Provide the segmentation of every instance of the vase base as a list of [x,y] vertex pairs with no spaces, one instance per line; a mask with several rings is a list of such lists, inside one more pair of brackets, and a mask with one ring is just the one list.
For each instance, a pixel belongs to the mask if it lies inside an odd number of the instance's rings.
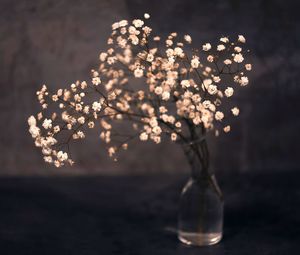
[[178,231],[178,237],[181,242],[187,245],[202,246],[207,246],[216,244],[220,241],[222,237],[222,233],[194,233],[190,232]]

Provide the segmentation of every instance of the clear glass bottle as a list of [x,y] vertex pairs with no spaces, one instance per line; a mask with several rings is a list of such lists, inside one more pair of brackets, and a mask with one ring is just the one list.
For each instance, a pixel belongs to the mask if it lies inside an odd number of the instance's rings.
[[[223,200],[208,179],[196,179],[190,178],[189,180],[183,189],[180,200],[178,226],[178,237],[180,241],[186,244],[191,245],[204,246],[218,243],[222,239],[223,217]],[[215,180],[214,176],[210,177]]]
[[200,166],[197,156],[193,155],[193,160],[189,160],[192,167],[192,175],[184,187],[181,194],[179,207],[178,220],[178,237],[180,241],[188,245],[204,246],[216,244],[221,240],[223,227],[223,197],[214,175],[205,169],[203,169],[203,164]]

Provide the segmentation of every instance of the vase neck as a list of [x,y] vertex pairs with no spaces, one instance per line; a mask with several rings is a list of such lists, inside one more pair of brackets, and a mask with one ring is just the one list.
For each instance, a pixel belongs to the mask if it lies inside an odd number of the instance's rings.
[[193,144],[184,149],[185,153],[186,156],[191,169],[191,177],[194,179],[200,179],[202,180],[208,178],[208,176],[212,174],[209,168],[209,157],[207,147],[206,148],[202,142],[201,143]]

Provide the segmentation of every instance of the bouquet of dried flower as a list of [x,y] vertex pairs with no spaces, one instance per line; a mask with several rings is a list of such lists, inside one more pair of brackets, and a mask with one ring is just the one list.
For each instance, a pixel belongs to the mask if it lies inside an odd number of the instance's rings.
[[[230,41],[228,37],[221,37],[216,46],[206,43],[198,49],[192,49],[192,39],[190,35],[179,36],[176,32],[169,34],[166,39],[162,39],[158,36],[153,34],[152,30],[146,23],[150,16],[145,14],[143,19],[136,19],[131,22],[124,20],[112,24],[112,32],[107,41],[108,49],[99,55],[100,64],[98,68],[91,71],[91,81],[77,81],[68,88],[63,88],[51,93],[45,84],[37,93],[37,97],[42,109],[36,116],[30,116],[28,120],[29,131],[37,147],[41,148],[45,162],[52,163],[57,167],[74,163],[69,154],[70,143],[75,140],[84,139],[87,131],[99,125],[100,131],[100,137],[106,144],[109,156],[116,159],[119,150],[126,150],[129,142],[137,138],[142,141],[150,140],[158,144],[165,138],[183,145],[186,155],[197,155],[203,169],[208,169],[209,164],[207,147],[205,137],[206,132],[211,131],[217,136],[222,132],[228,133],[231,128],[226,117],[239,115],[239,108],[234,105],[228,108],[236,86],[245,87],[249,82],[247,74],[253,68],[245,59],[247,52],[242,49],[246,39],[240,34],[235,41]],[[129,133],[124,133],[121,123],[128,122],[132,127]]]

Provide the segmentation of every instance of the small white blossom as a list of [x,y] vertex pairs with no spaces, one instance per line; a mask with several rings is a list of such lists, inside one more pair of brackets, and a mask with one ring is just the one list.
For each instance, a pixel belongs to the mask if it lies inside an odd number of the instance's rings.
[[235,107],[231,109],[232,113],[234,116],[238,116],[239,114],[239,109],[236,107]]
[[225,46],[222,44],[221,44],[217,46],[217,51],[221,51],[225,50]]
[[235,53],[234,60],[235,62],[239,63],[243,62],[244,59],[242,54],[240,53],[236,54]]
[[143,70],[139,68],[138,68],[134,70],[134,76],[137,78],[139,78],[143,76]]
[[34,116],[30,116],[28,119],[28,125],[31,126],[36,126],[37,122],[35,117]]
[[153,54],[148,54],[147,57],[147,59],[145,59],[149,62],[151,62],[155,59],[154,58]]
[[215,119],[219,121],[220,121],[224,118],[224,114],[220,111],[217,111],[215,114]]
[[104,52],[103,52],[101,53],[100,53],[99,57],[100,61],[105,62],[106,58],[107,58],[108,54]]
[[170,92],[166,91],[165,90],[162,94],[162,99],[166,101],[169,100],[170,96]]
[[144,132],[140,134],[140,139],[141,141],[145,141],[148,140],[148,134],[145,132]]
[[192,58],[191,63],[191,67],[194,68],[198,68],[200,63],[199,58],[200,57],[196,57],[196,56]]
[[221,40],[220,41],[224,43],[228,43],[229,41],[228,37],[223,37],[219,39]]
[[100,78],[99,77],[96,77],[92,78],[92,83],[96,86],[98,86],[101,82]]
[[60,130],[60,128],[57,124],[53,129],[54,133],[58,133]]
[[50,119],[45,119],[43,122],[42,126],[46,129],[48,129],[52,128],[52,120]]
[[226,97],[231,97],[233,95],[234,91],[232,87],[228,87],[225,89],[225,93]]
[[62,162],[67,160],[68,158],[68,154],[66,152],[60,151],[57,153],[57,159]]
[[207,56],[207,61],[209,62],[213,62],[214,61],[214,57],[212,55],[208,55],[210,56]]
[[84,124],[85,122],[85,118],[82,116],[77,119],[77,120],[79,124]]
[[236,46],[235,48],[234,46],[234,51],[238,53],[240,53],[242,50],[242,48],[238,46]]
[[33,139],[34,137],[34,139],[37,138],[40,134],[40,129],[38,127],[34,126],[30,126],[29,131]]
[[245,37],[243,35],[239,35],[238,37],[238,41],[242,43],[245,43],[246,41]]
[[228,125],[223,128],[223,129],[225,133],[226,133],[230,132],[231,128],[230,125]]
[[216,94],[218,90],[217,91],[217,86],[215,85],[209,85],[207,89],[208,93],[212,95]]
[[240,82],[241,86],[245,86],[248,85],[249,82],[248,77],[244,76],[242,76],[240,80]]
[[192,39],[190,35],[185,35],[184,38],[185,41],[190,44],[192,41]]
[[108,153],[111,158],[116,152],[116,149],[113,147],[109,147],[108,149]]
[[189,80],[182,80],[181,82],[181,86],[184,88],[186,88],[190,87],[190,83]]
[[101,106],[100,102],[95,102],[97,101],[93,102],[92,107],[92,108],[95,112],[99,112],[101,110]]
[[229,65],[233,63],[232,62],[230,59],[225,59],[224,62],[225,65]]
[[172,141],[176,141],[177,139],[177,134],[176,133],[172,133],[171,135],[171,139]]
[[136,19],[132,21],[132,24],[137,28],[142,27],[144,25],[144,21],[143,21],[139,19]]
[[88,124],[89,129],[90,128],[94,128],[95,124],[93,121],[89,121]]
[[252,67],[252,65],[250,64],[245,64],[245,68],[247,71],[251,71]]
[[182,48],[178,47],[177,46],[174,50],[174,52],[176,55],[181,57],[183,53],[183,52]]
[[209,43],[207,43],[202,46],[203,51],[209,51],[211,48],[211,44]]
[[155,94],[160,95],[163,93],[163,90],[161,86],[157,86],[155,89]]

